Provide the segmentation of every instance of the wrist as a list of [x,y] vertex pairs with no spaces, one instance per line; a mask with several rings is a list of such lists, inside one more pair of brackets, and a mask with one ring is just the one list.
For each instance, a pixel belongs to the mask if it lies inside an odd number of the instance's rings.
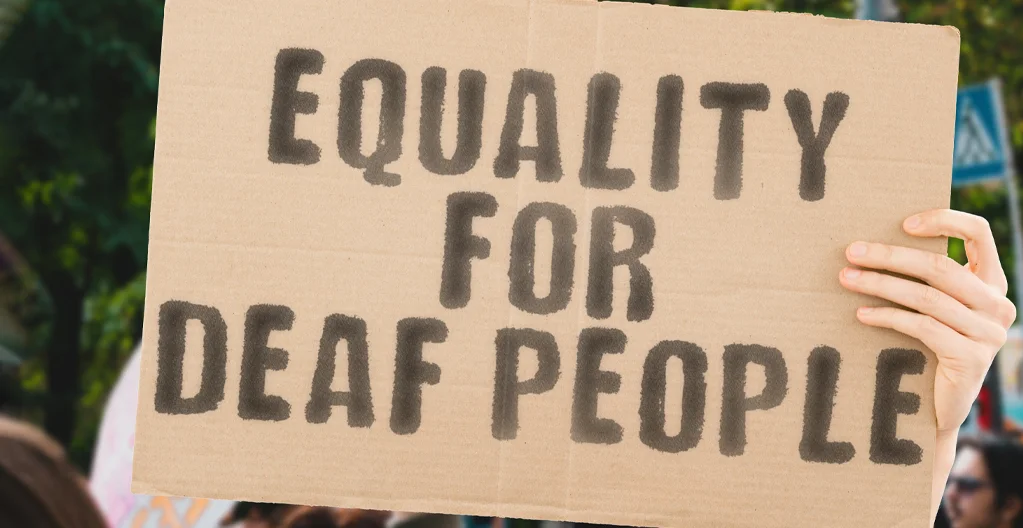
[[959,433],[959,427],[943,430],[939,429],[936,433],[936,437],[938,442],[946,442],[950,441],[954,444],[957,441]]
[[959,431],[956,427],[950,430],[941,430],[937,431],[932,471],[932,520],[937,513],[949,474],[954,463]]
[[940,479],[942,489],[952,467],[955,458],[959,432],[958,429],[943,431],[938,431],[936,437],[934,463],[933,465],[934,477],[936,481]]

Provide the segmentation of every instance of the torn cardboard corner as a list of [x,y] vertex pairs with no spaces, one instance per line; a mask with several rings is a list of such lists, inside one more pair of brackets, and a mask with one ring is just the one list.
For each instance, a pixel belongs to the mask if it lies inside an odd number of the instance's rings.
[[959,39],[942,28],[771,14],[557,1],[458,1],[365,3],[179,0],[167,6],[133,490],[227,499],[657,526],[902,526],[929,523],[934,357],[915,340],[856,323],[855,307],[878,301],[845,292],[837,281],[847,243],[869,239],[943,252],[944,241],[909,239],[899,228],[906,215],[948,206]]

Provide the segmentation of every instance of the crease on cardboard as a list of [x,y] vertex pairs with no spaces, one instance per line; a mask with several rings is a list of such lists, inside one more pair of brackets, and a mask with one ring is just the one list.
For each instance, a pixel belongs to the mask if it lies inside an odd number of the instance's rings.
[[[590,8],[593,12],[595,28],[595,34],[592,55],[593,66],[591,70],[595,74],[601,71],[600,52],[603,41],[603,11],[602,4],[593,1]],[[568,445],[567,465],[565,475],[565,494],[563,508],[566,512],[572,512],[571,499],[575,490],[572,484],[575,454],[577,446],[576,442],[570,440],[570,435],[565,441]],[[575,333],[578,335],[585,326],[585,320],[586,316],[584,303],[580,303],[577,313]],[[591,211],[591,189],[583,186],[584,211]],[[592,109],[588,109],[588,114],[584,123],[584,127],[590,123],[592,118]]]
[[[533,21],[534,5],[534,0],[527,0],[525,4],[526,16],[526,47],[523,65],[527,67],[531,65],[532,50],[534,43]],[[504,497],[504,486],[506,479],[507,444],[502,442],[499,446],[499,458],[497,478],[497,500],[499,504],[506,505],[507,503]],[[525,178],[516,178],[516,209],[521,211],[522,203],[522,188]],[[511,328],[514,312],[510,304],[507,308],[506,328]],[[502,397],[502,408],[507,406],[507,392]]]
[[174,246],[185,246],[216,247],[236,249],[247,251],[253,251],[264,250],[268,252],[281,251],[290,251],[302,253],[314,253],[339,254],[357,256],[369,256],[404,257],[412,259],[435,261],[441,261],[444,257],[437,255],[426,255],[396,251],[378,251],[356,250],[344,248],[329,248],[319,249],[312,247],[260,244],[256,243],[248,244],[190,240],[177,240],[163,237],[153,239],[154,242]]

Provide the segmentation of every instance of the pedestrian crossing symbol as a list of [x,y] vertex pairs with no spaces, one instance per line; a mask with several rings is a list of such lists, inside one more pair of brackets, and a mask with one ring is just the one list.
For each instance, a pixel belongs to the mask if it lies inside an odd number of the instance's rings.
[[958,92],[957,101],[953,159],[953,183],[957,185],[976,183],[989,180],[1007,178],[1011,169],[1011,153],[1004,123],[1004,116],[1001,98],[1000,82],[994,81],[987,83],[965,87]]
[[1001,154],[983,120],[971,99],[967,98],[964,103],[960,118],[961,122],[957,125],[954,152],[954,166],[959,167],[968,167],[1002,162]]

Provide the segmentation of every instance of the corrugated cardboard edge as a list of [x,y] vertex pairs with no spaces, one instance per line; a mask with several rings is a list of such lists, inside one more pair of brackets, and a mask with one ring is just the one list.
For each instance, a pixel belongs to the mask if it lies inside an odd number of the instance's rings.
[[[157,106],[155,114],[154,153],[154,163],[152,174],[150,210],[154,209],[154,203],[161,198],[155,190],[155,183],[159,178],[160,166],[156,162],[161,156],[159,155],[162,143],[160,131],[160,110],[163,106],[161,102],[165,96],[165,83],[158,83]],[[146,341],[147,325],[143,324],[139,342],[140,351],[139,356],[140,368],[138,394],[138,403],[136,409],[134,448],[137,452],[138,441],[140,437],[137,432],[139,425],[139,419],[142,415],[144,391],[142,385],[144,373],[147,369],[149,350],[143,345]],[[174,496],[175,494],[160,493],[151,484],[139,482],[136,478],[137,462],[133,456],[130,492],[137,494],[160,495]],[[172,1],[167,3],[164,9],[164,29],[167,25],[167,21],[177,13],[176,8],[177,2]],[[168,50],[170,42],[167,32],[163,31],[161,38],[161,47],[162,53]],[[151,256],[153,244],[151,225],[147,247],[147,258]],[[146,293],[150,292],[153,280],[152,275],[147,273],[145,281]],[[162,60],[158,70],[158,76],[162,76],[165,72],[164,64]],[[145,318],[145,306],[149,300],[147,295],[143,306]]]

